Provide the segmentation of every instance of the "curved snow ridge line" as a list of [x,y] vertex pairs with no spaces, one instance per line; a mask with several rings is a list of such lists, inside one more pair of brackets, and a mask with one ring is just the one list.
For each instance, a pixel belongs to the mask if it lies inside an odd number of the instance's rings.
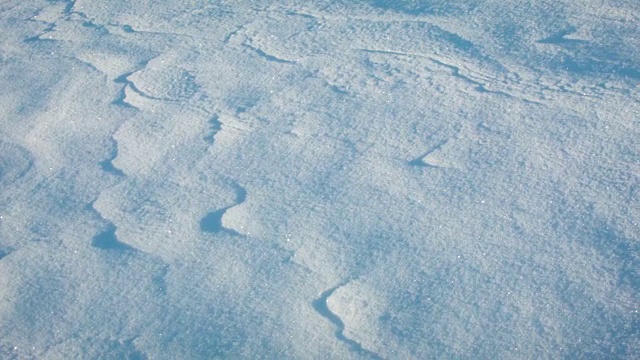
[[[65,5],[65,7],[62,11],[61,16],[53,21],[48,21],[37,19],[44,9],[44,7],[39,9],[37,14],[25,20],[28,21],[39,23],[46,25],[46,28],[43,29],[40,34],[28,37],[22,41],[26,43],[41,41],[55,41],[51,39],[43,38],[42,37],[47,34],[56,31],[57,26],[57,21],[61,20],[62,17],[68,16],[69,9],[69,5]],[[56,4],[52,2],[49,6],[55,6]]]
[[429,155],[433,154],[439,150],[447,143],[449,139],[445,139],[440,141],[416,158],[410,161],[409,160],[409,165],[414,166],[430,168],[441,168],[442,166],[435,164],[430,163],[428,160]]
[[242,44],[245,48],[247,48],[251,50],[261,57],[271,62],[287,64],[296,64],[296,62],[291,60],[284,59],[270,54],[258,47],[256,47],[246,42]]
[[[523,84],[517,81],[507,81],[475,74],[471,70],[468,74],[464,74],[461,67],[450,64],[430,56],[428,58],[432,63],[450,70],[453,77],[460,79],[468,84],[472,85],[474,90],[481,93],[497,95],[531,104],[542,105],[540,101],[527,98],[517,88],[522,88]],[[508,90],[503,90],[497,89],[493,90],[488,87],[487,82],[481,81],[494,81],[489,83],[494,86],[511,88]],[[520,92],[520,94],[515,94],[510,91]],[[500,83],[505,84],[503,87]]]
[[0,260],[1,260],[12,253],[14,250],[11,248],[0,248]]
[[[197,103],[202,102],[208,103],[206,95],[200,92],[200,87],[195,80],[194,76],[188,71],[184,69],[183,75],[185,74],[187,82],[192,87],[188,89],[188,94],[180,94],[176,97],[164,96],[155,96],[146,92],[136,85],[134,81],[130,79],[131,76],[146,69],[150,62],[158,56],[140,62],[135,70],[123,74],[115,78],[113,81],[118,84],[122,84],[123,86],[113,104],[137,110],[141,109],[133,103],[127,100],[127,88],[136,95],[144,99],[175,105],[186,106],[202,111],[208,114],[213,113],[204,107],[196,105],[192,102],[193,98],[197,98]],[[195,96],[199,94],[201,96]]]
[[127,175],[119,168],[114,165],[113,162],[118,156],[118,144],[116,139],[112,135],[111,140],[113,145],[110,154],[108,158],[100,162],[99,165],[102,169],[104,171],[116,176],[122,177]]
[[[464,75],[460,67],[452,65],[428,55],[424,54],[401,51],[378,49],[371,49],[361,48],[356,50],[366,53],[396,56],[401,56],[427,59],[436,65],[443,67],[451,71],[452,76],[460,79],[473,86],[473,89],[478,92],[502,96],[531,104],[542,105],[541,101],[529,99],[523,96],[516,95],[510,92],[502,90],[495,90],[489,89],[487,84],[479,80],[483,77],[477,77],[478,81],[473,75]],[[522,86],[522,84],[517,82],[509,84],[513,87]]]
[[68,19],[70,19],[72,15],[76,15],[87,25],[94,28],[104,28],[104,25],[95,23],[93,20],[88,17],[86,13],[79,11],[75,9],[76,3],[77,0],[62,0],[66,3],[63,15]]
[[58,24],[54,23],[46,22],[43,21],[30,19],[31,21],[35,21],[43,23],[47,25],[48,26],[44,29],[43,29],[41,34],[36,35],[28,37],[22,41],[26,43],[41,41],[55,41],[51,39],[41,38],[45,35],[49,33],[54,32]]
[[[166,104],[184,106],[201,113],[205,116],[210,117],[208,122],[209,126],[209,131],[203,136],[203,140],[210,145],[214,145],[215,137],[222,128],[223,125],[215,111],[211,110],[214,107],[210,102],[207,96],[196,89],[193,96],[200,94],[195,104],[187,99],[176,99],[168,97],[159,97],[151,95],[140,89],[130,77],[136,73],[144,70],[148,67],[149,63],[162,54],[158,54],[139,62],[134,70],[122,74],[118,76],[113,80],[115,83],[123,85],[112,104],[138,111],[144,111],[133,102],[127,100],[127,89],[139,96],[145,99],[153,101],[158,101]],[[113,165],[113,161],[117,156],[117,141],[113,135],[112,138],[116,145],[116,149],[112,153],[111,157],[100,163],[100,165],[104,170],[116,175],[121,176],[125,175],[123,171],[117,168]],[[123,124],[113,133],[117,134]]]
[[[127,87],[133,91],[133,92],[141,97],[149,100],[162,102],[172,104],[184,104],[184,99],[177,99],[166,97],[159,97],[151,95],[145,92],[138,87],[133,81],[128,78],[130,76],[136,71],[122,75],[114,80],[116,83],[125,84],[125,89]],[[136,106],[128,102],[126,103],[137,108]]]
[[208,133],[203,137],[203,139],[206,143],[210,145],[214,145],[216,136],[222,129],[222,125],[224,124],[220,121],[220,117],[218,115],[214,114],[215,115],[212,115],[208,121],[209,129]]
[[340,317],[329,309],[327,302],[328,298],[332,296],[336,290],[348,284],[351,281],[346,281],[321,293],[319,298],[313,301],[312,305],[315,311],[335,325],[336,329],[334,333],[336,338],[340,341],[345,343],[349,348],[350,350],[369,357],[373,359],[382,359],[382,357],[375,353],[365,348],[358,342],[345,336],[344,333],[345,329],[345,325]]
[[479,92],[487,93],[491,93],[495,94],[514,98],[515,96],[510,94],[503,91],[495,90],[489,90],[486,86],[486,84],[471,77],[473,76],[463,74],[460,67],[446,63],[440,60],[436,59],[432,57],[428,57],[428,59],[437,65],[444,67],[450,70],[452,75],[453,76],[462,80],[472,85],[475,85],[475,90]]
[[243,33],[245,29],[248,24],[243,24],[238,27],[226,35],[223,41],[224,45],[232,45],[232,40],[237,37],[239,41],[234,44],[240,47],[244,48],[254,53],[263,59],[269,62],[284,64],[293,65],[297,64],[297,62],[292,60],[280,57],[270,53],[259,46],[253,44],[253,37]]
[[[144,70],[153,59],[158,56],[153,56],[153,57],[140,61],[134,71],[127,72],[115,78],[113,81],[118,84],[123,84],[118,96],[112,103],[126,108],[131,108],[136,110],[140,110],[139,108],[132,104],[126,101],[126,91],[128,87],[137,94],[148,99],[149,97],[137,88],[133,82],[134,81],[129,80],[129,76],[130,76],[137,72]],[[151,98],[150,98],[152,100],[156,100]]]
[[195,44],[201,43],[203,41],[219,41],[219,38],[211,38],[204,36],[196,36],[196,35],[178,32],[137,29],[128,24],[113,22],[109,22],[104,26],[114,29],[118,29],[126,34],[131,35],[156,36],[160,36],[169,41],[177,40],[175,45],[177,47],[183,49],[189,49],[184,43],[185,40],[191,41]]
[[117,227],[114,223],[105,218],[99,210],[95,208],[95,201],[88,206],[106,225],[106,228],[93,237],[91,245],[99,249],[107,250],[130,251],[137,251],[137,249],[119,240],[116,235]]
[[247,195],[247,190],[235,182],[231,183],[236,195],[235,204],[219,209],[209,213],[200,220],[200,229],[205,232],[214,233],[226,232],[232,235],[241,235],[237,231],[231,228],[224,227],[222,224],[222,218],[228,210],[245,202]]
[[[59,21],[78,21],[71,19],[71,16],[76,15],[86,24],[95,28],[102,28],[102,26],[98,25],[91,21],[85,13],[74,10],[75,6],[76,0],[62,0],[60,2],[65,4],[59,17],[54,22],[50,22],[36,19],[33,18],[39,16],[37,15],[27,20],[29,21],[34,21],[44,23],[48,27],[44,29],[41,34],[29,37],[24,40],[24,42],[47,41],[55,41],[52,39],[41,38],[47,34],[56,31]],[[50,0],[50,6],[56,6],[56,2]]]
[[132,108],[130,109],[140,110],[139,108],[126,100],[127,96],[126,91],[128,87],[141,96],[146,97],[142,92],[137,89],[134,83],[127,78],[137,71],[139,71],[145,67],[150,60],[145,60],[147,61],[142,62],[141,67],[137,70],[123,74],[114,79],[115,83],[124,85],[120,91],[118,97],[111,103],[127,108]]
[[77,14],[82,17],[86,19],[86,15],[84,13],[80,12],[74,10],[76,4],[76,0],[65,0],[62,2],[66,3],[64,11],[64,15],[69,16],[73,14]]

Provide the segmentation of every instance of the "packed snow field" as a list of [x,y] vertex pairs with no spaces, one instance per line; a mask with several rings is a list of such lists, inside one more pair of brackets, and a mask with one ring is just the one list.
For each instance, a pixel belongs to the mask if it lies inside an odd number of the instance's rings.
[[7,0],[0,2],[0,318],[0,359],[176,359],[247,358],[288,359],[416,359],[639,358],[640,348],[640,4],[635,0],[537,0],[526,2],[487,0],[446,1],[374,0],[245,1]]

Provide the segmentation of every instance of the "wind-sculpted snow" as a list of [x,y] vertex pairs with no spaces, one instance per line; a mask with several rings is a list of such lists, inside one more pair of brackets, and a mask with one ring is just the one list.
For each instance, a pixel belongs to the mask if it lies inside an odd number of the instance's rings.
[[215,358],[334,358],[338,359],[511,358],[637,358],[640,351],[640,226],[640,154],[639,29],[640,7],[633,1],[568,2],[428,1],[210,1],[138,2],[125,0],[9,1],[0,3],[0,112],[0,358],[210,359]]

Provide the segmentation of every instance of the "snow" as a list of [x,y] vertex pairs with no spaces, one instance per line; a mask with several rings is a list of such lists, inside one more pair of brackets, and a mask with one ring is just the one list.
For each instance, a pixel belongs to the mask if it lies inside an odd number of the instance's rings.
[[215,358],[398,358],[637,358],[640,353],[640,195],[640,6],[634,1],[615,0],[506,2],[502,1],[244,1],[10,0],[0,3],[0,142],[0,358],[210,359]]

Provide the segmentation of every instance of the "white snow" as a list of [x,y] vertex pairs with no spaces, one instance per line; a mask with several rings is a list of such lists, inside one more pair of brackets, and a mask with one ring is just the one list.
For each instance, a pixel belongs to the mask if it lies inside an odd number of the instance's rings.
[[0,3],[0,209],[0,358],[210,359],[215,358],[383,358],[398,359],[637,358],[640,353],[640,140],[640,7],[636,1],[608,0],[581,2],[536,0],[528,3],[481,0],[460,1],[378,0],[246,1],[8,0]]

